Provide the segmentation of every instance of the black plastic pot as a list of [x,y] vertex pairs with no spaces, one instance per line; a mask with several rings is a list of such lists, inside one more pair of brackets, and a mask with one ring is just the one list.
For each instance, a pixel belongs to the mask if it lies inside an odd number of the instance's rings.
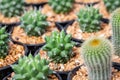
[[87,3],[81,2],[75,2],[75,3],[88,6],[93,6],[100,3],[100,1],[96,1],[98,2]]
[[[82,66],[83,66],[82,64],[81,66],[79,66],[72,70],[68,75],[67,79],[65,80],[72,80],[73,76],[76,75],[76,71],[78,71],[81,67]],[[112,62],[112,67],[113,67],[118,70],[120,71],[120,63]]]
[[[53,76],[54,75],[59,79],[57,80],[62,80],[62,79],[58,73],[57,72],[53,72]],[[6,78],[10,77],[12,72],[10,73],[5,77],[2,79],[0,80],[9,80]]]

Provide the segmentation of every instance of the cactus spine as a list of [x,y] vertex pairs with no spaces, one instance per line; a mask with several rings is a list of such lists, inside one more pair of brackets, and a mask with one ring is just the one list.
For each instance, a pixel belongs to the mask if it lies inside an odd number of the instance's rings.
[[114,46],[115,52],[116,55],[120,56],[120,8],[117,9],[112,13],[110,21],[110,24],[112,28],[112,41]]
[[89,39],[83,43],[81,52],[84,60],[85,64],[87,67],[88,72],[89,80],[111,80],[111,57],[112,47],[109,41],[103,38],[99,37],[94,37]]

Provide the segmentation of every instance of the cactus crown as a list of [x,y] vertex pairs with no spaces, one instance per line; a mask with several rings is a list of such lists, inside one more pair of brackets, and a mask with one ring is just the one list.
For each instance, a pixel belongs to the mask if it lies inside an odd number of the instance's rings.
[[51,6],[56,13],[66,13],[70,11],[73,7],[74,0],[48,0],[49,5]]
[[49,63],[47,60],[43,59],[41,59],[39,54],[37,54],[34,58],[30,53],[28,57],[26,56],[23,57],[18,60],[18,64],[12,65],[13,71],[14,69],[15,75],[14,74],[13,79],[18,80],[48,80],[47,76],[51,74],[52,74],[52,70],[50,70],[48,65]]
[[47,37],[45,38],[46,42],[46,44],[43,48],[43,50],[47,51],[48,57],[49,55],[50,60],[56,63],[65,63],[72,57],[73,51],[72,53],[72,49],[74,45],[74,44],[71,40],[71,35],[66,35],[64,31],[62,31],[59,33],[55,31],[55,32],[52,33],[52,36]]
[[24,7],[23,8],[24,4],[24,0],[0,0],[0,13],[1,13],[6,17],[10,17],[19,16],[23,13]]
[[111,0],[107,1],[109,0],[104,0],[105,6],[106,6],[108,11],[111,12],[117,8],[118,7],[120,7],[120,1],[118,0]]
[[96,32],[100,30],[101,29],[100,25],[100,21],[102,17],[102,16],[99,12],[99,10],[94,8],[91,6],[90,7],[86,7],[86,8],[80,10],[77,15],[78,17],[77,21],[79,22],[80,27],[83,32]]
[[42,14],[40,11],[34,10],[35,11],[30,11],[25,13],[21,18],[21,22],[22,22],[21,26],[25,31],[28,36],[39,36],[43,34],[45,32],[48,25],[48,22],[46,20],[47,16]]
[[8,37],[8,33],[6,33],[5,27],[0,27],[0,58],[3,58],[7,55],[8,51],[8,40],[9,42]]

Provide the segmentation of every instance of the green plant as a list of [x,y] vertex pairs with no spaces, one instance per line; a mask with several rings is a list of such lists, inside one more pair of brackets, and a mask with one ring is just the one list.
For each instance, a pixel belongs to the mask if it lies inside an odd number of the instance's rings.
[[44,47],[42,49],[46,51],[48,56],[50,60],[55,62],[56,63],[65,63],[72,57],[73,53],[72,49],[74,45],[74,44],[71,40],[71,35],[66,35],[64,31],[59,32],[61,33],[55,31],[55,32],[52,33],[52,36],[46,37],[45,36],[46,43]]
[[48,25],[48,22],[46,20],[47,16],[42,14],[40,11],[34,10],[35,11],[30,11],[25,13],[21,18],[21,22],[22,22],[21,26],[25,31],[27,35],[32,36],[39,36],[43,34],[45,32]]
[[111,12],[117,8],[120,7],[120,1],[118,0],[111,0],[107,1],[109,0],[104,0],[105,5],[108,11]]
[[88,71],[89,80],[111,80],[111,66],[112,68],[111,63],[111,61],[112,47],[110,43],[107,39],[100,37],[94,37],[89,39],[84,42],[81,49],[81,53],[83,58]]
[[49,5],[51,6],[56,13],[66,13],[70,11],[73,7],[74,0],[48,0]]
[[10,17],[19,16],[23,13],[24,7],[23,8],[24,4],[24,0],[0,0],[0,13],[1,13],[6,17]]
[[14,69],[15,75],[14,74],[13,79],[18,80],[48,80],[47,76],[51,74],[52,74],[52,70],[50,70],[48,65],[49,63],[47,60],[43,59],[41,59],[39,54],[37,54],[34,58],[30,53],[27,58],[27,56],[25,56],[23,57],[18,60],[18,64],[12,65],[13,71]]
[[117,9],[112,13],[110,21],[110,24],[112,28],[112,41],[114,46],[115,52],[116,55],[120,56],[120,8]]
[[5,27],[0,27],[0,58],[3,58],[7,55],[8,51],[8,40],[9,42],[8,37],[8,33],[6,33]]
[[79,22],[80,27],[83,32],[91,32],[89,33],[93,32],[96,32],[100,30],[101,29],[100,24],[101,22],[100,21],[102,17],[102,16],[99,12],[99,10],[94,8],[91,6],[89,7],[87,7],[80,10],[77,15],[78,17],[77,21]]

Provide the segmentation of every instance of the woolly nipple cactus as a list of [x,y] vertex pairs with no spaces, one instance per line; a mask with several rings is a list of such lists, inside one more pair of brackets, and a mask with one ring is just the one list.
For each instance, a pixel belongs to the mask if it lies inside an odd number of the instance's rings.
[[110,21],[110,24],[112,28],[112,41],[114,46],[115,52],[116,55],[120,56],[120,8],[117,9],[112,13]]
[[5,27],[0,27],[0,59],[4,58],[7,54],[8,52],[8,40],[9,42],[8,37],[8,33],[6,33]]
[[46,51],[48,56],[50,60],[56,63],[65,63],[71,58],[73,54],[72,49],[74,45],[74,44],[71,40],[71,35],[66,35],[64,31],[62,31],[59,33],[55,31],[55,32],[52,33],[52,36],[47,37],[45,38],[46,42],[46,44],[43,48],[43,50],[45,50]]
[[19,16],[23,13],[24,7],[23,8],[24,4],[24,0],[0,0],[0,13],[1,13],[6,17],[10,17]]
[[109,41],[101,37],[94,37],[92,38],[91,38],[85,41],[82,46],[81,51],[84,61],[88,71],[89,80],[111,80],[111,59],[112,47]]
[[18,62],[18,64],[12,65],[13,71],[14,69],[15,75],[13,76],[13,80],[48,80],[48,75],[52,74],[52,71],[50,70],[48,65],[49,63],[47,60],[43,59],[41,59],[39,54],[34,57],[30,54],[27,58],[27,56],[23,56],[25,57],[19,59]]
[[22,25],[21,26],[25,31],[28,36],[39,36],[43,34],[45,32],[48,25],[48,22],[46,20],[47,16],[41,13],[40,11],[34,10],[35,11],[30,11],[25,13],[21,18]]
[[48,0],[49,5],[51,6],[56,13],[66,13],[70,11],[73,7],[74,0]]
[[99,12],[99,10],[92,7],[93,6],[88,7],[87,5],[87,7],[80,10],[77,15],[78,17],[77,21],[79,22],[80,27],[83,32],[87,32],[91,33],[92,32],[96,32],[100,30],[101,29],[100,24],[101,22],[100,21],[102,17],[102,16]]

